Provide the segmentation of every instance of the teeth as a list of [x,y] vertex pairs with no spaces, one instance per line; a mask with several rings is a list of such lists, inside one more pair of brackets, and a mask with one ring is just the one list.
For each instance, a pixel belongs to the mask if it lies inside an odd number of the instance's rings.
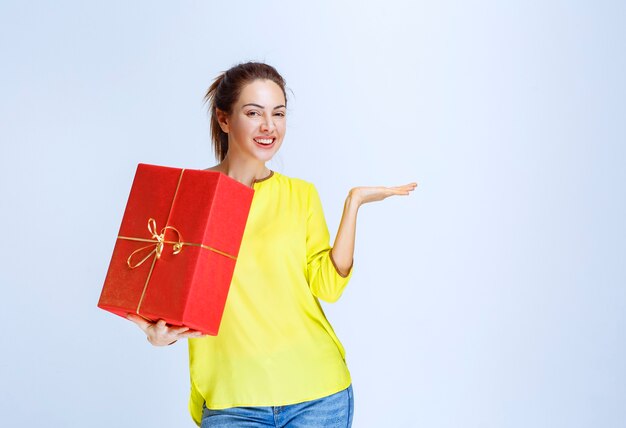
[[269,138],[271,139],[253,139],[257,142],[261,144],[269,145],[270,144],[273,142],[273,139]]

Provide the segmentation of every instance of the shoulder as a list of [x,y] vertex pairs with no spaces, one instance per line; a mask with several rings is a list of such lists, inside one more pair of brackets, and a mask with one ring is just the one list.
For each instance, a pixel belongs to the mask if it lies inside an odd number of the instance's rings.
[[276,177],[281,186],[286,188],[290,191],[296,194],[305,196],[309,194],[312,190],[315,190],[315,187],[313,183],[307,180],[301,178],[289,176],[281,173],[275,172]]

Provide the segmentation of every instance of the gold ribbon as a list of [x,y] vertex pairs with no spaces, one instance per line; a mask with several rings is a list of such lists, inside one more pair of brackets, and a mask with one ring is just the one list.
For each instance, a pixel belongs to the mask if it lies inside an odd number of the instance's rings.
[[[148,229],[152,234],[152,239],[147,239],[119,236],[117,238],[143,242],[151,242],[156,245],[147,245],[132,252],[128,258],[127,261],[129,268],[133,269],[144,263],[152,254],[156,254],[156,259],[159,259],[162,253],[165,244],[173,244],[173,254],[178,254],[182,250],[183,244],[180,233],[177,229],[171,226],[167,226],[162,229],[160,233],[157,233],[156,220],[151,217],[148,221]],[[133,256],[151,247],[155,247],[141,260],[134,264],[131,261]],[[173,230],[178,236],[178,241],[165,241],[165,234],[168,229]]]
[[[165,244],[169,244],[173,246],[173,254],[179,254],[182,250],[184,246],[197,246],[217,253],[236,260],[235,256],[206,245],[197,243],[183,242],[181,233],[174,226],[166,226],[161,229],[160,233],[157,233],[156,220],[151,217],[148,221],[148,229],[152,234],[152,239],[123,236],[118,236],[118,239],[128,240],[142,242],[149,242],[153,244],[139,248],[131,253],[127,260],[128,267],[133,269],[144,263],[151,255],[155,254],[155,260],[160,258]],[[154,248],[141,260],[133,264],[131,260],[137,254],[147,249]],[[179,238],[175,241],[170,241],[165,239],[166,230],[173,230]]]
[[[237,261],[237,257],[204,244],[183,242],[181,233],[173,226],[166,226],[161,229],[160,233],[157,233],[156,219],[149,218],[148,223],[148,231],[152,234],[151,239],[138,237],[118,236],[118,239],[128,240],[142,242],[148,242],[151,244],[133,251],[127,259],[127,263],[130,269],[136,268],[142,264],[153,255],[154,256],[136,311],[137,314],[141,316],[139,312],[153,269],[157,260],[161,257],[165,244],[173,245],[173,254],[179,254],[182,250],[184,246],[195,246],[212,251]],[[133,256],[150,248],[153,248],[143,259],[133,264],[132,261]],[[165,236],[167,230],[171,230],[175,232],[178,240],[174,241],[165,240]],[[184,171],[184,168],[180,174],[178,183],[170,209],[170,214],[180,185]]]

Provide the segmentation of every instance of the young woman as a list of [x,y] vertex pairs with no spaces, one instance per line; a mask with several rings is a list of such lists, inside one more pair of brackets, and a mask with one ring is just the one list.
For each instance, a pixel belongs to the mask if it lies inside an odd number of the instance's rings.
[[318,299],[333,303],[339,298],[352,275],[356,220],[359,207],[365,203],[382,200],[393,195],[408,195],[418,184],[412,183],[395,187],[356,187],[350,190],[346,199],[338,232],[332,247],[318,192],[312,183],[267,169],[266,164],[280,149],[286,130],[286,101],[285,81],[273,67],[263,63],[247,62],[233,67],[216,78],[204,98],[210,103],[213,148],[220,163],[208,169],[221,172],[255,190],[218,336],[204,336],[185,327],[168,326],[163,320],[151,323],[136,315],[128,315],[147,335],[148,340],[155,346],[169,345],[181,338],[188,338],[191,382],[189,409],[193,419],[200,427],[307,427],[351,427],[354,407],[351,378],[346,362],[344,349],[324,314]]

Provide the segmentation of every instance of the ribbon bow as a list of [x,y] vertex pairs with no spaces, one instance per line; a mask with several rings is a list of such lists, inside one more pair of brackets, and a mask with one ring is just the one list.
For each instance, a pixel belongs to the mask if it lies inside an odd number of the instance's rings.
[[[153,244],[142,247],[132,252],[128,258],[127,263],[130,268],[133,269],[141,265],[154,254],[156,254],[156,259],[159,259],[162,253],[165,244],[173,244],[173,254],[177,254],[181,252],[184,245],[180,232],[175,228],[171,226],[167,226],[161,229],[160,233],[157,233],[156,219],[150,218],[148,221],[148,229],[151,234],[153,239],[147,239],[135,238],[135,240],[146,242],[152,242]],[[145,257],[135,264],[132,263],[132,257],[143,251],[153,247],[153,248]],[[168,229],[175,232],[177,236],[177,241],[171,241],[165,240],[165,235]]]

